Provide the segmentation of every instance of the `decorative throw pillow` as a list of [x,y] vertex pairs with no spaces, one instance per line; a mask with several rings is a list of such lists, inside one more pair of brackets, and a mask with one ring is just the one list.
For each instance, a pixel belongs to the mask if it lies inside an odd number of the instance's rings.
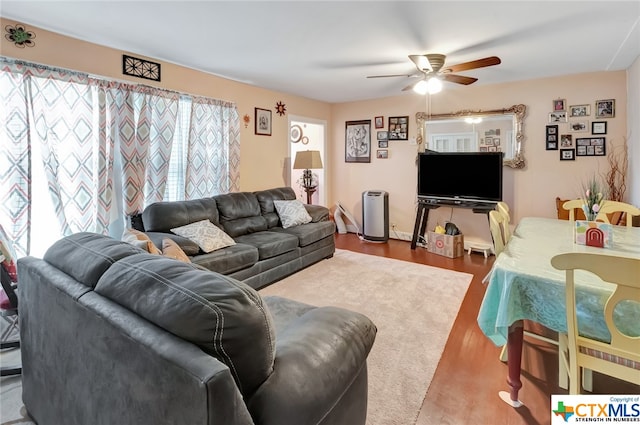
[[174,233],[189,239],[197,243],[204,252],[208,253],[228,246],[235,245],[235,241],[222,230],[206,219],[201,221],[200,221],[176,228],[169,229]]
[[121,240],[143,249],[151,254],[160,255],[162,254],[160,250],[156,247],[148,236],[143,232],[133,229],[125,229],[122,236]]
[[172,258],[181,261],[189,263],[191,262],[189,258],[176,242],[168,238],[164,238],[162,242],[162,255],[166,257]]
[[303,204],[298,200],[289,200],[285,201],[281,200],[274,200],[274,205],[282,223],[283,228],[287,228],[311,222],[312,218],[308,213]]

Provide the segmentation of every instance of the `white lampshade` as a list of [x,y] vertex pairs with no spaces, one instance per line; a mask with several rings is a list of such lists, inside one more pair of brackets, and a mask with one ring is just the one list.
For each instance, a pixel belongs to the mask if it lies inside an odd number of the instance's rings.
[[323,165],[319,151],[314,151],[308,150],[306,151],[297,151],[296,155],[293,168],[296,169],[322,169]]
[[413,91],[419,94],[424,95],[428,93],[433,94],[440,92],[442,89],[442,83],[440,79],[436,77],[429,77],[431,78],[421,80],[414,85]]
[[413,90],[416,93],[421,95],[425,95],[428,91],[428,82],[423,79],[414,85]]
[[443,86],[441,81],[440,79],[435,77],[431,77],[427,82],[427,90],[429,94],[433,94],[437,93],[441,91]]

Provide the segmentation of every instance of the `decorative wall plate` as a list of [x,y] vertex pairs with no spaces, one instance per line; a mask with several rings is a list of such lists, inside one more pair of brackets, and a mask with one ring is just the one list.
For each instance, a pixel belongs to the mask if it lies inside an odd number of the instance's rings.
[[302,128],[298,125],[293,125],[291,128],[290,133],[291,143],[296,143],[300,141],[302,137],[303,133]]
[[307,144],[309,143],[309,138],[307,136],[303,136],[301,139],[302,144],[306,145]]

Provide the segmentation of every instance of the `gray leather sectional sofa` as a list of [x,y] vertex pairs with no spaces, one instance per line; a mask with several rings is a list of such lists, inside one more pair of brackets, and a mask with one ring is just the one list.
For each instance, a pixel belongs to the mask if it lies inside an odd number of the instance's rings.
[[[20,284],[20,322],[23,374],[23,400],[29,413],[39,425],[102,425],[125,424],[148,425],[365,425],[367,405],[367,357],[377,333],[374,324],[363,315],[335,307],[315,307],[279,297],[263,298],[251,287],[230,277],[173,259],[147,253],[127,243],[93,233],[78,233],[56,241],[41,259],[26,256],[18,261]],[[226,229],[234,228],[225,215]]]
[[[309,223],[284,229],[274,206],[274,200],[293,200],[297,197],[291,187],[283,187],[263,191],[230,193],[196,200],[153,203],[142,212],[142,226],[138,229],[148,234],[156,246],[162,246],[163,237],[172,237],[189,257],[193,263],[242,281],[256,289],[263,287],[323,259],[333,256],[335,249],[335,224],[329,220],[329,211],[326,207],[314,205],[304,205],[313,220]],[[222,229],[236,241],[236,245],[227,247],[208,253],[202,252],[198,245],[187,239],[172,234],[171,229],[207,219]]]

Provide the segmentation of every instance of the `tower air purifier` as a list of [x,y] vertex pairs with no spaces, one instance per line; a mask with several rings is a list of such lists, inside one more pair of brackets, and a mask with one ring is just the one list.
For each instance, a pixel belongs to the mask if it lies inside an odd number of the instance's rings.
[[381,191],[371,190],[363,192],[362,196],[363,218],[363,239],[368,241],[381,242],[386,242],[389,238],[388,196],[387,191]]

